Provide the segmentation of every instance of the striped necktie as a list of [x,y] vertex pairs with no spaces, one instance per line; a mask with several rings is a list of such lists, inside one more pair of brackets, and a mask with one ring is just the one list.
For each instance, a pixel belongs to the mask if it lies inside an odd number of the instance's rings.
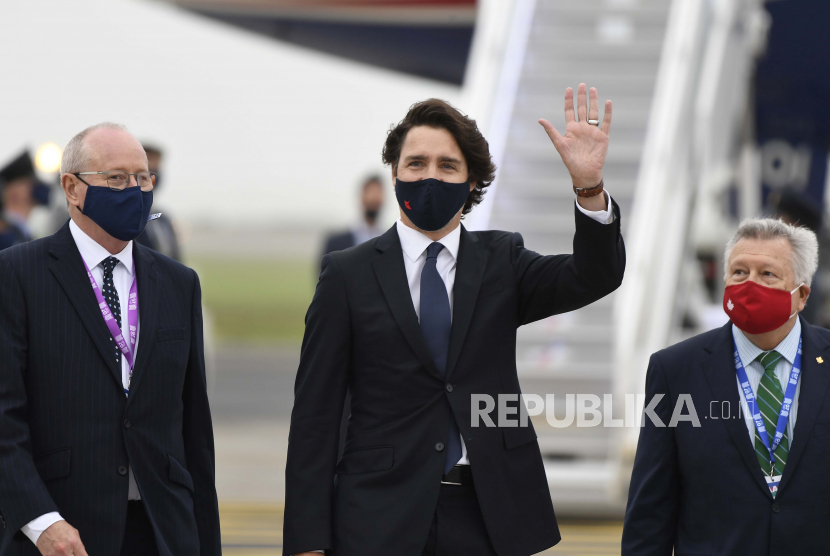
[[[769,441],[771,446],[774,437],[783,400],[784,394],[779,381],[775,374],[775,369],[782,355],[774,350],[763,353],[756,358],[764,368],[764,373],[759,384],[757,393],[758,407],[763,418]],[[789,440],[786,430],[780,444],[775,451],[775,461],[774,470],[771,469],[769,453],[761,439],[756,428],[755,437],[755,449],[758,460],[765,475],[770,476],[780,476],[783,472],[789,449]],[[773,498],[777,492],[772,492]]]

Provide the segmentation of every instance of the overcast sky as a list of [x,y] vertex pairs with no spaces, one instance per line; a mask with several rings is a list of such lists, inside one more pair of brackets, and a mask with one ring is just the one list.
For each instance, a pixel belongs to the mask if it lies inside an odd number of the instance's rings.
[[[348,223],[357,215],[355,193],[359,178],[372,170],[388,173],[379,159],[388,126],[401,119],[412,102],[435,96],[460,104],[460,88],[373,68],[273,41],[148,0],[28,0],[1,3],[0,63],[4,84],[0,91],[0,161],[5,161],[26,145],[33,149],[50,140],[62,146],[79,130],[106,119],[126,124],[137,137],[159,144],[168,151],[164,182],[158,201],[190,224],[304,226],[319,222],[324,228]],[[387,220],[395,217],[394,203],[389,202]]]

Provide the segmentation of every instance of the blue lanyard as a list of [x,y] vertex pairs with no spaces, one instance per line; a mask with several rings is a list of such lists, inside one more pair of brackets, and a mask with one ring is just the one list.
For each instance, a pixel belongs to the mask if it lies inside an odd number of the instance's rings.
[[801,372],[802,343],[800,338],[797,352],[787,385],[772,444],[770,445],[768,434],[761,414],[756,403],[756,399],[736,346],[733,339],[735,364],[737,374],[745,400],[755,423],[756,430],[763,443],[769,452],[771,471],[774,475],[775,462],[773,454],[780,444],[786,430],[789,415]]

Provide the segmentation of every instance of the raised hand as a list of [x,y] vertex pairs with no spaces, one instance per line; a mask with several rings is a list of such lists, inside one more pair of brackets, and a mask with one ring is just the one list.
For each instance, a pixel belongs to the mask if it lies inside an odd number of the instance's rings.
[[567,88],[565,94],[565,108],[566,132],[564,136],[548,121],[544,119],[539,120],[570,173],[574,186],[581,188],[590,188],[599,184],[602,179],[602,171],[608,148],[610,126],[612,117],[612,101],[606,101],[601,127],[589,124],[587,120],[598,120],[598,96],[595,88],[590,88],[590,107],[586,101],[586,85],[582,82],[578,88],[578,101],[577,106],[578,122],[574,114],[573,89]]

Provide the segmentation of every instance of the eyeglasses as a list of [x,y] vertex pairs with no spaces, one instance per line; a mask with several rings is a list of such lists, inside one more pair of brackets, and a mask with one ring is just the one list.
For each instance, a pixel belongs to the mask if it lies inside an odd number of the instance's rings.
[[149,172],[130,173],[123,171],[109,171],[105,172],[99,171],[97,172],[80,172],[71,174],[77,177],[88,186],[93,186],[84,180],[79,176],[86,175],[101,175],[105,177],[107,185],[110,189],[121,191],[125,190],[129,185],[131,181],[131,176],[135,176],[138,185],[142,191],[152,191],[156,181],[156,174]]

